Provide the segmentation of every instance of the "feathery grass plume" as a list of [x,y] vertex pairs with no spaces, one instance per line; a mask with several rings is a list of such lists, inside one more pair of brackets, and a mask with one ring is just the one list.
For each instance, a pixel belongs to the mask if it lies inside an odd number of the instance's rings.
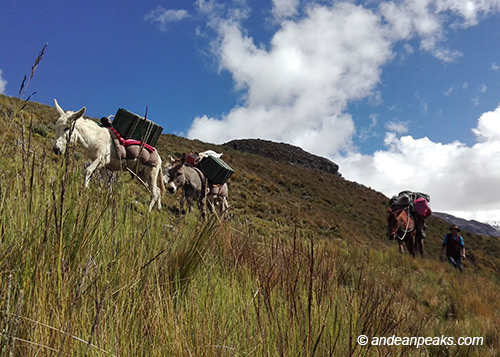
[[[20,98],[21,98],[26,95],[26,93],[33,78],[36,70],[39,64],[42,60],[45,53],[45,51],[48,45],[48,41],[39,53],[34,63],[31,67],[31,72],[29,77],[27,80],[27,76],[24,76],[23,80],[20,86],[19,93],[18,93]],[[36,94],[36,91],[32,93],[24,100],[24,105],[20,108],[20,112],[24,108],[29,101],[32,95]]]
[[30,79],[33,78],[35,71],[42,59],[45,53],[45,51],[48,45],[48,41],[43,47],[36,59],[32,67],[30,78]]

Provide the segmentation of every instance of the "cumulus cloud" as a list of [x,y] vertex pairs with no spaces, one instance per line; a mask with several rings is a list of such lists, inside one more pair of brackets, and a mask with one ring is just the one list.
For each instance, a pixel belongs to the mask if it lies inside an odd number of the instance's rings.
[[470,219],[493,220],[500,221],[500,211],[498,207],[500,192],[497,188],[500,175],[500,166],[497,159],[500,154],[500,106],[496,110],[485,113],[478,119],[477,127],[473,131],[477,140],[476,144],[469,146],[457,141],[445,144],[431,141],[427,138],[414,138],[410,136],[399,137],[394,133],[387,133],[385,139],[385,150],[380,150],[371,155],[351,154],[347,156],[337,156],[336,160],[346,178],[363,183],[390,196],[407,189],[425,192],[431,194],[431,204],[434,210],[450,213]]
[[295,22],[285,22],[272,38],[269,49],[257,47],[251,38],[246,35],[238,23],[228,20],[220,21],[215,28],[220,38],[214,46],[214,53],[218,56],[221,69],[231,72],[237,89],[243,92],[244,105],[235,108],[222,118],[199,117],[193,123],[188,133],[189,137],[215,142],[223,142],[232,138],[253,137],[265,137],[294,144],[323,155],[328,155],[349,146],[354,132],[354,126],[351,116],[344,111],[348,102],[369,96],[380,79],[380,67],[392,57],[391,44],[380,25],[378,16],[363,7],[341,2],[331,7],[316,5],[308,6],[304,18]]
[[291,17],[296,16],[298,13],[299,0],[272,0],[273,5],[272,9],[272,13],[275,19],[278,21]]
[[[359,154],[353,142],[354,138],[362,141],[374,136],[373,125],[356,128],[348,104],[364,99],[377,98],[378,106],[384,101],[377,90],[384,65],[395,59],[413,55],[415,51],[424,51],[444,62],[456,61],[462,54],[455,49],[446,47],[447,32],[475,25],[483,16],[500,11],[500,0],[410,0],[375,2],[313,2],[300,4],[294,0],[273,0],[270,14],[278,27],[268,43],[256,43],[245,26],[250,10],[243,0],[228,5],[207,0],[198,0],[199,9],[217,36],[210,47],[220,70],[230,73],[240,100],[238,105],[219,117],[201,115],[193,121],[186,136],[210,142],[219,143],[238,138],[259,137],[298,145],[311,152],[331,158],[338,162],[345,177],[368,185],[389,195],[404,189],[420,190],[431,194],[438,203],[434,209],[452,212],[477,210],[479,206],[492,213],[499,194],[488,194],[487,186],[494,193],[500,172],[499,165],[487,167],[499,153],[499,142],[494,134],[495,121],[480,119],[474,131],[478,142],[471,148],[460,142],[436,143],[427,138],[415,138],[407,134],[409,123],[396,120],[386,122],[385,149],[370,155]],[[416,92],[415,97],[422,113],[428,111],[428,105]],[[450,87],[444,94],[449,96],[455,88]],[[236,4],[244,5],[240,8],[225,8]],[[461,86],[465,91],[469,85],[465,81]]]
[[446,28],[463,28],[476,25],[479,19],[491,13],[500,11],[500,1],[496,0],[491,1],[475,0],[403,0],[382,2],[379,7],[380,13],[389,26],[391,35],[394,40],[408,39],[415,35],[420,39],[420,48],[430,53],[437,58],[445,62],[451,62],[462,56],[461,52],[443,46],[446,39]]
[[0,68],[0,94],[5,94],[6,87],[7,83],[7,82],[2,76],[3,72]]
[[[212,50],[221,71],[228,71],[232,76],[236,90],[241,94],[241,104],[220,117],[199,116],[193,122],[187,133],[188,137],[219,143],[235,138],[252,137],[263,137],[303,146],[307,150],[327,156],[349,148],[356,132],[351,115],[347,111],[347,105],[359,99],[376,97],[376,87],[379,83],[382,67],[395,57],[393,50],[396,43],[419,39],[421,49],[444,61],[451,61],[460,55],[457,51],[442,47],[446,36],[445,26],[455,20],[455,26],[472,26],[480,16],[498,9],[498,4],[476,0],[405,0],[396,2],[388,1],[374,7],[353,4],[349,2],[339,2],[332,5],[313,3],[300,7],[297,0],[273,0],[272,15],[275,20],[283,19],[268,45],[258,45],[243,27],[250,8],[243,2],[232,3],[233,8],[222,10],[224,4],[213,1],[198,0],[197,4],[201,13],[208,17],[209,26],[216,32],[217,39],[212,43]],[[410,56],[414,48],[403,43],[403,50]],[[420,108],[423,113],[429,109],[422,99]],[[240,9],[236,4],[244,4]]]
[[178,22],[190,16],[186,10],[170,10],[166,9],[161,6],[156,7],[158,8],[152,10],[145,15],[144,19],[149,22],[157,25],[161,31],[167,31],[169,24],[173,22]]
[[391,120],[392,121],[388,121],[385,125],[385,127],[388,131],[397,133],[398,134],[403,134],[408,132],[409,121],[405,121]]

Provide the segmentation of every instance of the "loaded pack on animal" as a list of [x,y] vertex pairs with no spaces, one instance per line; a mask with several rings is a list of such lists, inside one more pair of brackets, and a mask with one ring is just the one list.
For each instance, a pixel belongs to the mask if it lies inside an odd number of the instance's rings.
[[64,111],[54,98],[55,107],[59,115],[55,124],[56,136],[52,146],[55,153],[61,155],[65,153],[68,144],[79,144],[85,148],[88,156],[92,161],[86,170],[84,187],[88,187],[91,176],[98,170],[107,169],[114,171],[126,170],[139,177],[150,192],[151,196],[149,207],[150,212],[155,205],[161,211],[161,197],[164,190],[164,185],[161,177],[162,159],[155,148],[140,141],[124,139],[113,127],[106,127],[95,121],[82,117],[86,109],[85,106],[77,112],[69,111]]
[[212,213],[218,214],[220,218],[225,218],[229,206],[228,201],[228,186],[226,182],[234,171],[224,162],[220,158],[223,154],[218,154],[211,150],[209,150],[199,154],[191,153],[181,159],[171,159],[164,168],[164,179],[169,192],[174,193],[181,187],[183,190],[183,194],[180,199],[180,211],[183,212],[185,201],[188,201],[188,211],[190,212],[192,208],[192,203],[196,200],[203,217],[205,217],[207,202],[209,208]]
[[396,239],[401,253],[404,252],[403,243],[406,243],[408,251],[414,258],[418,252],[423,257],[423,241],[426,237],[425,230],[426,228],[424,220],[432,214],[429,204],[430,199],[429,195],[420,192],[402,191],[398,195],[391,198],[389,203],[388,228],[388,235],[389,239]]

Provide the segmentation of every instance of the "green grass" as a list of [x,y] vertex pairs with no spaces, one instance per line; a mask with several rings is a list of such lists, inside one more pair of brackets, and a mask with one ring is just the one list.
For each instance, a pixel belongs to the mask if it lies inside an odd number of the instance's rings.
[[[232,220],[222,223],[212,219],[202,222],[197,211],[182,217],[173,213],[178,197],[164,196],[164,211],[145,213],[149,197],[145,189],[125,174],[120,175],[110,195],[104,183],[93,179],[89,189],[83,189],[83,155],[73,148],[67,161],[52,154],[50,143],[54,130],[46,130],[57,117],[53,110],[31,102],[20,112],[19,101],[0,96],[0,143],[15,143],[0,148],[0,355],[177,356],[277,356],[398,355],[450,356],[467,355],[496,356],[500,343],[497,330],[500,322],[498,239],[464,233],[469,253],[475,257],[475,265],[467,260],[465,273],[461,275],[437,259],[440,241],[448,226],[438,219],[430,219],[425,260],[397,254],[397,246],[385,238],[387,197],[365,187],[335,176],[212,145],[168,135],[161,136],[158,147],[162,157],[212,148],[224,152],[224,158],[236,171],[229,183]],[[484,346],[360,346],[355,341],[359,334],[370,336],[483,336]]]

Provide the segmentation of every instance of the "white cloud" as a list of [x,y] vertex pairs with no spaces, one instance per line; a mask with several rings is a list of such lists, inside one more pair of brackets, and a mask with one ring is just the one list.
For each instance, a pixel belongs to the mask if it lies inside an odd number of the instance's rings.
[[399,137],[391,132],[386,134],[385,143],[386,149],[375,152],[372,156],[356,154],[351,154],[344,157],[338,156],[334,159],[340,166],[342,174],[347,178],[364,184],[382,192],[390,197],[405,189],[426,192],[431,195],[431,205],[434,210],[446,212],[470,219],[489,220],[500,220],[498,180],[500,176],[500,164],[498,160],[500,153],[500,105],[495,111],[484,113],[478,120],[477,127],[473,130],[478,142],[471,147],[457,141],[445,144],[434,142],[427,138],[416,139],[411,136]]
[[173,22],[178,22],[190,16],[186,10],[168,10],[160,6],[156,7],[158,8],[152,10],[145,15],[144,19],[152,24],[156,24],[161,31],[167,31],[168,25]]
[[378,121],[379,117],[378,114],[373,114],[373,113],[368,116],[368,117],[370,121],[370,125],[368,127],[364,126],[360,126],[362,127],[357,131],[359,131],[358,138],[361,142],[365,142],[369,139],[373,137],[377,137],[379,135],[378,134],[375,129],[378,125]]
[[272,13],[274,17],[278,22],[286,18],[292,17],[297,15],[298,13],[299,0],[272,0],[273,5],[272,9]]
[[7,82],[2,76],[3,72],[0,68],[0,94],[5,94],[6,86],[7,86]]
[[385,127],[388,131],[397,133],[398,134],[404,134],[408,132],[409,121],[404,121],[392,120],[387,122],[386,121]]
[[478,124],[476,128],[472,130],[476,136],[479,142],[483,143],[494,142],[500,142],[500,105],[497,109],[491,112],[484,113],[478,120]]
[[[291,143],[311,152],[329,157],[338,163],[344,176],[391,195],[405,189],[424,191],[433,195],[434,209],[450,212],[466,211],[469,215],[480,210],[493,212],[500,197],[496,187],[500,171],[495,159],[500,153],[500,141],[496,137],[496,121],[480,119],[474,132],[479,142],[471,147],[459,142],[437,143],[425,138],[399,135],[408,133],[408,122],[390,121],[386,123],[386,148],[369,156],[358,154],[352,140],[355,136],[362,141],[374,136],[373,126],[362,125],[356,129],[347,105],[362,99],[378,98],[376,103],[383,103],[377,90],[383,66],[395,58],[394,47],[401,42],[402,56],[409,56],[420,49],[407,43],[418,43],[421,51],[427,52],[444,62],[456,60],[462,54],[455,49],[446,47],[447,34],[451,31],[474,25],[487,14],[500,11],[500,0],[407,0],[383,2],[379,5],[355,5],[352,1],[338,2],[326,6],[324,1],[305,3],[301,8],[297,1],[273,1],[272,20],[282,21],[269,43],[257,44],[244,26],[249,10],[244,1],[237,1],[241,8],[225,8],[224,4],[213,1],[198,0],[200,12],[209,17],[209,24],[217,36],[211,47],[220,69],[231,74],[235,89],[241,95],[239,104],[220,117],[199,116],[193,122],[186,136],[210,142],[220,143],[237,138],[258,137]],[[417,93],[415,97],[422,113],[428,111],[428,105]],[[463,82],[462,89],[467,91],[469,82]],[[451,87],[444,93],[449,96],[455,88]],[[498,118],[497,110],[490,114]]]
[[491,64],[491,70],[496,71],[499,69],[500,69],[500,66],[494,62]]
[[350,115],[345,112],[347,102],[370,96],[380,78],[380,67],[392,57],[390,43],[385,37],[378,18],[373,12],[352,4],[342,3],[330,7],[315,5],[308,6],[305,17],[295,22],[285,22],[272,38],[269,49],[257,47],[251,38],[245,35],[238,23],[228,20],[220,21],[215,28],[221,38],[214,48],[222,69],[231,72],[237,89],[243,91],[244,105],[235,108],[222,118],[199,117],[193,123],[188,133],[189,137],[215,142],[223,142],[234,138],[251,137],[263,137],[293,143],[318,154],[327,155],[350,146],[354,130],[354,124]]
[[[302,8],[297,0],[274,0],[272,11],[274,20],[283,20],[268,44],[262,45],[255,43],[243,26],[250,10],[245,1],[232,2],[230,6],[213,1],[197,0],[199,12],[207,16],[209,25],[218,35],[211,48],[221,70],[231,73],[237,91],[241,94],[241,104],[220,117],[209,117],[201,115],[195,119],[187,133],[188,137],[219,143],[235,138],[250,137],[263,137],[303,146],[307,150],[323,155],[331,155],[351,147],[355,129],[351,116],[346,112],[348,103],[365,98],[376,98],[382,67],[394,58],[393,48],[397,42],[418,39],[422,50],[427,51],[443,61],[451,61],[460,55],[457,51],[443,47],[447,27],[453,21],[458,26],[465,27],[473,25],[480,16],[497,9],[493,3],[483,4],[482,0],[405,0],[398,2],[384,2],[376,7],[366,7],[348,2],[337,2],[332,5],[325,5],[320,2],[305,4]],[[407,55],[412,55],[413,48],[408,43],[402,43]],[[425,113],[428,109],[427,103],[420,98],[420,110]]]
[[398,2],[394,1],[382,2],[379,7],[380,13],[389,26],[390,34],[394,40],[407,40],[416,34],[420,40],[421,49],[430,53],[437,58],[445,62],[451,62],[462,56],[461,52],[442,46],[446,39],[446,27],[455,28],[463,28],[476,25],[480,17],[500,11],[500,0],[489,1],[481,0],[403,0]]

